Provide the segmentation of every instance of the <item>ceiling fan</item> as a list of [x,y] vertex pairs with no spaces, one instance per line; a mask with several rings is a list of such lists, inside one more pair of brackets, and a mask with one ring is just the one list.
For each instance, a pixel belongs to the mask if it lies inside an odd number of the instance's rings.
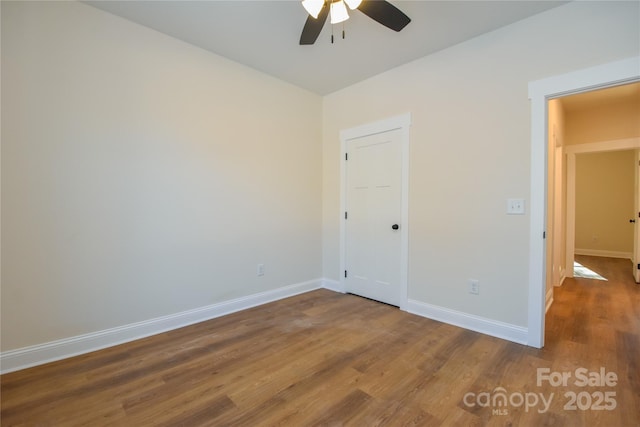
[[334,24],[342,22],[349,18],[345,3],[353,10],[357,9],[379,23],[397,32],[401,31],[411,20],[409,17],[393,5],[385,0],[303,0],[302,4],[309,14],[302,31],[299,44],[302,45],[311,45],[315,43],[323,27],[328,16],[331,16],[330,23]]

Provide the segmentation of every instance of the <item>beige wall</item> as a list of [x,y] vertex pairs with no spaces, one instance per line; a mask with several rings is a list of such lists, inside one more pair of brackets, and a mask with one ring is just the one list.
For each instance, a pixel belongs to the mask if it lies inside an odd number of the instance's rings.
[[[409,299],[517,325],[526,326],[528,306],[529,216],[506,216],[506,199],[514,197],[529,198],[530,180],[530,110],[527,96],[528,82],[636,55],[640,52],[638,2],[573,2],[415,61],[327,96],[324,100],[323,210],[324,220],[324,276],[339,279],[339,167],[341,156],[338,135],[340,130],[410,111],[412,115],[409,197]],[[481,291],[478,297],[467,293],[468,278],[479,278]]]
[[567,145],[601,142],[636,137],[640,137],[640,98],[628,98],[621,102],[605,103],[599,106],[567,112]]
[[577,253],[598,253],[623,256],[630,258],[633,251],[633,237],[634,229],[629,220],[634,218],[634,184],[635,154],[633,150],[577,154],[576,159],[576,226],[575,247]]
[[[321,277],[321,97],[305,91],[169,37],[77,2],[2,2],[2,351],[133,323]],[[256,263],[265,263],[266,275],[256,277]]]

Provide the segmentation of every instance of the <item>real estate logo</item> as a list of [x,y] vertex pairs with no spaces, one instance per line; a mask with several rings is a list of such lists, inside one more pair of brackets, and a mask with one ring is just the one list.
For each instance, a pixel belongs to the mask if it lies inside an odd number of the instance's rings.
[[586,368],[581,367],[571,371],[553,371],[549,368],[537,368],[536,377],[536,387],[550,386],[554,388],[564,388],[569,387],[585,389],[577,392],[573,390],[554,392],[546,394],[542,392],[508,392],[504,387],[495,387],[492,392],[486,391],[478,393],[471,392],[464,394],[463,403],[468,407],[492,408],[492,415],[509,415],[509,408],[517,408],[524,407],[525,413],[535,409],[538,413],[546,413],[550,408],[556,397],[564,402],[563,409],[569,411],[597,411],[602,410],[611,411],[617,408],[616,391],[610,389],[617,385],[618,377],[615,372],[608,371],[603,367],[596,371],[591,371]]

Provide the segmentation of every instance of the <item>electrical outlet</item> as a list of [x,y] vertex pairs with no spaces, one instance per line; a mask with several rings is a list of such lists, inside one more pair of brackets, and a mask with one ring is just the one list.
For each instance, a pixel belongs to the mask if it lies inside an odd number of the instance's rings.
[[257,276],[263,276],[265,273],[265,269],[264,264],[258,264],[257,267]]
[[474,279],[470,279],[468,282],[468,291],[470,294],[479,295],[479,281]]

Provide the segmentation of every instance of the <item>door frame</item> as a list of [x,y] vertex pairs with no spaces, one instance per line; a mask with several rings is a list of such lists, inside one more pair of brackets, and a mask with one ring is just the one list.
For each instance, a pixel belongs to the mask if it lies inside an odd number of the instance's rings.
[[528,338],[526,343],[530,346],[540,348],[544,346],[546,277],[546,244],[545,240],[547,205],[547,172],[548,168],[547,145],[547,100],[573,94],[640,81],[640,55],[585,69],[530,82],[528,88],[531,110],[531,175],[530,210],[529,267],[528,316]]
[[635,171],[634,176],[634,213],[633,213],[635,221],[634,226],[634,242],[632,266],[634,274],[633,275],[636,283],[640,283],[640,208],[640,149],[636,149],[634,158],[635,162],[634,167]]
[[571,236],[571,238],[567,237],[566,244],[566,256],[565,277],[574,277],[575,241],[576,198],[576,182],[575,178],[576,170],[576,155],[586,153],[599,153],[617,151],[635,150],[640,149],[640,137],[630,138],[606,141],[574,145],[565,147],[565,153],[567,157],[567,182],[566,195],[567,199],[566,208],[566,228],[567,236]]
[[346,293],[346,286],[344,274],[346,267],[346,227],[344,215],[347,204],[346,160],[347,144],[349,140],[400,129],[400,138],[402,159],[401,184],[401,219],[400,236],[401,240],[400,269],[400,309],[406,312],[408,299],[408,246],[409,226],[408,213],[409,207],[408,192],[409,182],[409,148],[411,117],[411,113],[404,114],[346,129],[340,131],[341,150],[340,169],[340,225],[339,229],[340,237],[340,289]]

